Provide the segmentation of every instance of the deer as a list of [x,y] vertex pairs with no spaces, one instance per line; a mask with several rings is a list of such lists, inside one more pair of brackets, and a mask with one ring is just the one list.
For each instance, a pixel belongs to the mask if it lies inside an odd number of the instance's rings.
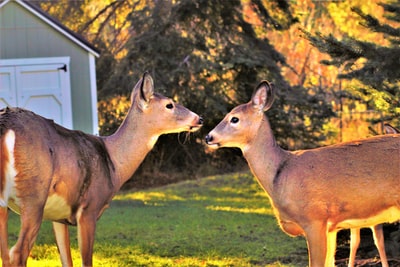
[[[96,223],[122,185],[130,178],[152,148],[160,135],[183,132],[194,132],[203,125],[203,119],[185,107],[154,91],[154,81],[146,71],[133,89],[131,95],[131,105],[126,116],[116,132],[108,136],[99,136],[87,134],[80,131],[67,129],[30,111],[19,108],[8,108],[0,110],[0,248],[3,266],[25,266],[43,220],[50,220],[52,223],[61,260],[62,266],[72,266],[68,226],[77,226],[78,242],[83,266],[92,266],[92,260]],[[8,251],[7,228],[8,208],[20,215],[21,224],[18,239],[15,245]]]
[[[389,266],[385,249],[383,227],[382,223],[377,225],[371,226],[370,227],[373,237],[374,243],[378,251],[380,258],[382,267],[389,267]],[[355,267],[355,261],[357,250],[359,246],[360,242],[360,228],[351,228],[350,231],[350,254],[349,258],[348,267]],[[384,134],[399,134],[400,130],[385,122],[384,127]]]
[[387,222],[391,223],[400,219],[400,135],[385,135],[310,149],[291,151],[283,149],[278,145],[265,112],[270,109],[274,101],[274,84],[263,80],[255,89],[250,101],[235,107],[205,136],[205,142],[211,150],[226,147],[236,147],[240,149],[257,181],[267,194],[280,228],[290,236],[304,236],[307,242],[309,267],[331,267],[335,265],[336,234],[342,229],[369,227]]
[[388,123],[385,123],[384,126],[384,133],[387,134],[399,134],[400,132],[400,130],[397,128]]

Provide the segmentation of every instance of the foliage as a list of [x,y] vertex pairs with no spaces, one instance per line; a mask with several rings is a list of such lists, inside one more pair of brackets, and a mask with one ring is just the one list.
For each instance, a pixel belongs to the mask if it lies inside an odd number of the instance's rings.
[[[400,72],[399,68],[400,48],[399,49],[400,35],[399,25],[400,7],[398,0],[397,2],[380,4],[384,12],[386,19],[382,18],[379,20],[374,16],[366,13],[359,7],[352,7],[353,14],[359,17],[360,24],[370,32],[368,36],[373,38],[346,35],[341,39],[331,34],[323,34],[319,32],[313,34],[307,31],[304,31],[306,37],[321,51],[328,54],[332,59],[322,61],[325,64],[335,66],[340,68],[341,72],[338,76],[339,78],[351,81],[347,89],[351,96],[363,101],[367,104],[369,108],[388,114],[385,120],[390,121],[395,125],[399,124],[400,104]],[[386,40],[384,43],[377,43],[377,34],[380,39]]]
[[[293,15],[289,4],[284,1],[237,0],[231,1],[182,0],[178,1],[127,0],[121,1],[93,1],[89,0],[73,2],[60,0],[58,4],[43,2],[44,8],[61,20],[71,20],[68,24],[93,42],[103,51],[97,63],[97,69],[101,134],[113,134],[122,118],[112,117],[122,115],[121,108],[127,108],[120,99],[128,99],[131,89],[144,71],[149,71],[153,76],[157,90],[205,117],[205,125],[201,132],[195,134],[191,141],[182,147],[176,135],[162,137],[137,174],[144,183],[153,177],[158,177],[162,180],[176,180],[175,171],[185,170],[186,177],[197,177],[200,170],[211,173],[241,169],[245,164],[239,153],[224,150],[211,154],[205,154],[202,145],[202,137],[221,120],[225,113],[234,106],[249,100],[255,87],[261,80],[266,79],[273,81],[277,89],[277,98],[273,108],[268,114],[279,141],[284,147],[294,149],[316,146],[326,136],[321,130],[327,118],[333,115],[330,104],[322,87],[306,87],[302,84],[291,85],[282,75],[282,67],[289,67],[284,56],[274,48],[265,32],[281,32],[290,28],[298,20]],[[72,17],[66,17],[62,10],[71,10]],[[245,11],[249,12],[255,20],[251,20]],[[168,177],[160,177],[164,173],[168,173]]]
[[[279,228],[266,195],[253,177],[248,173],[208,177],[200,180],[184,182],[150,190],[125,192],[116,196],[97,224],[96,239],[94,250],[94,266],[306,266],[308,259],[305,238],[293,238],[288,236]],[[50,222],[44,222],[35,245],[28,260],[28,266],[60,266]],[[70,227],[74,265],[80,265],[80,255],[77,247],[76,228]],[[15,243],[19,223],[18,218],[15,214],[10,214],[10,242]]]

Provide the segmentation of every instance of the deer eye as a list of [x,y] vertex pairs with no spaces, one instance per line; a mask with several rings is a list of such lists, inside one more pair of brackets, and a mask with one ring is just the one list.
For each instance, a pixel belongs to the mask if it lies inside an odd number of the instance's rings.
[[173,104],[170,103],[166,105],[167,110],[168,109],[172,109],[173,108]]
[[239,118],[235,117],[232,117],[230,121],[231,123],[235,124],[239,122]]

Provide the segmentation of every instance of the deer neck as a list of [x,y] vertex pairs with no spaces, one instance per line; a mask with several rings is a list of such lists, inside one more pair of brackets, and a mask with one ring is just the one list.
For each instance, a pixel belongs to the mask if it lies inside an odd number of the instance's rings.
[[264,116],[259,128],[255,137],[243,151],[243,154],[247,161],[253,174],[270,196],[273,196],[273,182],[282,165],[285,161],[289,153],[281,148],[276,142],[268,120],[266,116]]
[[134,173],[155,144],[159,136],[150,131],[151,127],[146,127],[148,126],[140,111],[130,110],[122,124],[114,134],[104,138],[105,144],[115,167],[116,179],[115,184],[118,190]]

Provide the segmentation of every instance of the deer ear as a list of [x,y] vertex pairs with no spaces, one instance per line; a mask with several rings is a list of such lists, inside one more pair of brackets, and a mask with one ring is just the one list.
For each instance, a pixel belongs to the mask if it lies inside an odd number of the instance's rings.
[[140,97],[143,101],[148,102],[153,95],[154,93],[154,85],[152,77],[146,72],[143,75],[142,79],[142,83],[140,89]]
[[141,107],[146,107],[147,104],[154,93],[154,85],[152,77],[146,72],[145,72],[142,77],[139,81],[135,86],[133,90],[131,98],[131,100],[132,104],[135,100],[139,102]]
[[262,81],[257,87],[252,97],[251,101],[254,107],[260,110],[265,111],[269,110],[272,105],[274,101],[274,86],[273,84],[268,82],[269,81]]

